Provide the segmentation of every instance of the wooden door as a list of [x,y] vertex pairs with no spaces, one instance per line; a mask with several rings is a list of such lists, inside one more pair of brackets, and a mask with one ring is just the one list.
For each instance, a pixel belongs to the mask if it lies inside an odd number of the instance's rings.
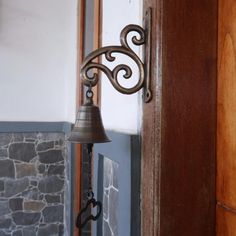
[[218,113],[217,132],[217,236],[236,236],[236,57],[235,45],[236,39],[236,1],[232,0],[219,0],[219,25],[218,23],[219,30],[218,37],[219,35],[218,46],[218,86],[217,109]]
[[143,136],[142,134],[143,145],[141,186],[142,196],[142,236],[215,236],[215,185],[216,133],[216,88],[217,66],[217,0],[144,0],[144,12],[149,7],[153,7],[152,44],[152,78],[153,100],[144,106]]

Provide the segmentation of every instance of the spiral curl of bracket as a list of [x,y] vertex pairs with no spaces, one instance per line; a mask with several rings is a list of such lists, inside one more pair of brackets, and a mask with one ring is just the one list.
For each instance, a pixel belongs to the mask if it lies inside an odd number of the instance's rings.
[[[127,37],[130,32],[135,32],[139,34],[139,37],[133,36],[131,41],[134,45],[139,46],[145,44],[145,32],[143,28],[138,25],[131,24],[125,27],[121,32],[120,36],[120,40],[121,46],[108,46],[100,48],[94,51],[87,56],[81,66],[81,73],[82,81],[85,86],[96,86],[99,78],[98,73],[93,71],[93,69],[99,70],[105,73],[108,78],[115,89],[124,94],[132,94],[136,92],[142,88],[144,84],[145,76],[144,65],[138,56],[130,47],[128,42]],[[106,66],[100,63],[93,61],[104,54],[107,61],[112,62],[117,58],[112,55],[114,53],[119,53],[124,54],[131,58],[135,62],[138,67],[139,71],[139,77],[138,81],[134,86],[130,88],[126,88],[120,84],[118,80],[118,76],[119,72],[124,71],[123,78],[126,79],[130,79],[132,76],[132,69],[127,65],[123,64],[117,65],[112,71]],[[91,75],[89,75],[89,71],[92,71]]]

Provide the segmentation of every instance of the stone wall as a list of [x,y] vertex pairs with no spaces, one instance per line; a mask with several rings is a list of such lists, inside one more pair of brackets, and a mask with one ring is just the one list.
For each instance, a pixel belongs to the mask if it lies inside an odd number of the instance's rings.
[[69,192],[67,166],[68,161],[67,149],[65,143],[65,135],[62,133],[1,133],[0,136],[0,236],[58,236],[67,235],[65,228],[65,214],[65,199],[68,201]]
[[104,157],[103,169],[104,173],[103,178],[103,227],[103,235],[106,236],[110,235],[114,236],[118,236],[118,201],[119,195],[118,176],[118,172],[119,164],[114,161],[113,161],[108,158]]

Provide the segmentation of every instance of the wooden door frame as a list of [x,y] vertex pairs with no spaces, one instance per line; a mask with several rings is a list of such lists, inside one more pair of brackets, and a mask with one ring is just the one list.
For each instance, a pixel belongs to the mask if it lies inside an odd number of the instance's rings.
[[216,137],[216,92],[217,70],[217,0],[197,0],[144,0],[144,15],[147,8],[151,6],[153,10],[152,39],[152,79],[153,99],[149,104],[145,104],[143,108],[142,155],[141,198],[142,236],[197,236],[201,235],[208,236],[215,236],[215,208],[216,204],[215,187]]

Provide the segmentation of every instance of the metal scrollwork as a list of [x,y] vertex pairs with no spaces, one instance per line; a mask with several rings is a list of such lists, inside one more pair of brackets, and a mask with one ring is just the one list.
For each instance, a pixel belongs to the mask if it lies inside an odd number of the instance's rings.
[[[81,66],[81,74],[84,85],[89,86],[95,86],[98,81],[98,73],[92,70],[96,69],[104,72],[114,87],[116,89],[120,92],[124,94],[132,94],[136,92],[141,89],[144,85],[145,75],[144,64],[135,52],[130,48],[127,37],[130,32],[135,32],[139,34],[139,37],[133,36],[131,41],[134,45],[139,46],[144,45],[146,41],[145,36],[145,32],[143,28],[137,25],[132,24],[125,27],[121,32],[120,36],[120,40],[121,46],[107,46],[96,50],[88,55],[85,59]],[[124,71],[123,78],[128,79],[132,78],[132,69],[128,65],[122,64],[117,65],[113,70],[110,69],[106,66],[100,63],[94,61],[94,59],[104,55],[107,61],[111,62],[115,61],[116,57],[112,53],[119,53],[124,54],[131,58],[135,62],[138,67],[139,71],[139,78],[137,82],[134,86],[130,88],[126,88],[120,84],[118,80],[118,76],[119,72]],[[92,74],[89,75],[89,70]]]

